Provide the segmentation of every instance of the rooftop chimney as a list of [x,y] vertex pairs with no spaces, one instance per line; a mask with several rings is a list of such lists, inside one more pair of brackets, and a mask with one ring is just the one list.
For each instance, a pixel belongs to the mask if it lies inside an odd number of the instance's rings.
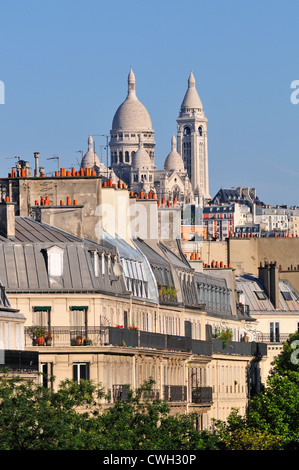
[[0,231],[7,237],[15,237],[15,203],[6,201],[7,202],[1,202],[0,205]]
[[39,172],[39,152],[35,152],[34,154],[35,162],[35,176],[38,176]]
[[273,305],[275,309],[279,307],[279,283],[278,268],[275,263],[265,263],[265,265],[259,267],[259,278],[263,283],[266,293]]

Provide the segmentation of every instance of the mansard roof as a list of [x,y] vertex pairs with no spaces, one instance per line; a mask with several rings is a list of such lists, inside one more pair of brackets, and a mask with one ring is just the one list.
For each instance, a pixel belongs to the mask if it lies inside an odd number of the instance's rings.
[[243,187],[233,187],[229,188],[221,188],[210,202],[214,204],[229,203],[238,202],[238,203],[250,205],[254,204],[259,205],[264,205],[264,203],[260,200],[256,194],[255,188]]

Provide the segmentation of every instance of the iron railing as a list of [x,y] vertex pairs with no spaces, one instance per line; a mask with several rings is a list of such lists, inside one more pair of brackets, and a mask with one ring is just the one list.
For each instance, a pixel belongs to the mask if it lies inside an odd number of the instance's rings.
[[241,342],[231,341],[220,339],[212,339],[213,349],[213,353],[218,354],[232,355],[253,356],[260,356],[267,355],[267,345],[262,343],[252,342]]
[[[129,385],[123,384],[119,384],[117,385],[113,385],[112,393],[113,397],[113,402],[123,401],[127,401],[129,396],[130,390],[131,392]],[[152,390],[142,392],[141,395],[141,401],[159,399],[160,397],[160,391],[157,389],[150,389]]]
[[0,356],[2,359],[0,365],[0,369],[4,368],[8,368],[10,370],[20,372],[34,372],[38,371],[38,352],[18,350],[2,350],[0,352]]
[[274,343],[279,344],[283,343],[287,341],[291,335],[291,333],[274,333],[272,334],[258,333],[258,341],[262,343],[268,343],[266,344]]
[[119,385],[113,385],[112,393],[113,401],[114,402],[122,401],[126,401],[128,399],[130,391],[130,387],[127,385],[121,384],[117,384]]
[[[57,347],[80,346],[97,346],[112,345],[136,348],[136,347],[153,349],[171,351],[186,352],[197,355],[203,355],[210,356],[214,353],[226,354],[249,355],[267,355],[267,345],[264,343],[248,342],[237,342],[215,339],[211,341],[196,340],[185,336],[180,336],[149,332],[126,328],[122,328],[106,326],[98,327],[51,327],[51,342],[43,344]],[[34,339],[28,334],[28,328],[25,328],[25,346],[31,346],[36,344]]]
[[198,403],[211,404],[212,402],[212,387],[193,387],[191,391],[191,402],[195,404]]
[[175,385],[165,385],[164,388],[164,399],[169,402],[187,402],[187,386]]

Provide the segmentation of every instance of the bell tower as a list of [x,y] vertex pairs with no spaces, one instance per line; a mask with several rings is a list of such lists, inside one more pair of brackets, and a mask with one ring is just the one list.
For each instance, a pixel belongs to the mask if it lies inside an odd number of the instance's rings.
[[188,88],[181,106],[179,117],[177,119],[177,149],[183,159],[185,167],[192,185],[194,195],[198,197],[199,201],[203,199],[207,201],[211,199],[209,192],[208,159],[207,128],[207,119],[203,111],[203,106],[195,86],[195,79],[191,70],[188,82]]

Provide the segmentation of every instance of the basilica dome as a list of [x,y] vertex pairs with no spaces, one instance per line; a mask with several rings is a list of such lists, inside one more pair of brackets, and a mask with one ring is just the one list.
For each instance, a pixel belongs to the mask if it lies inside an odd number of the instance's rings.
[[150,116],[147,110],[143,104],[139,101],[136,95],[135,88],[135,76],[131,68],[128,78],[128,94],[126,100],[120,105],[115,114],[113,119],[112,126],[112,130],[121,130],[119,129],[137,131],[152,130],[152,124]]
[[172,170],[179,171],[185,171],[183,159],[182,159],[181,155],[177,152],[176,147],[176,141],[175,136],[173,136],[171,142],[172,148],[165,161],[164,166],[164,170],[169,171],[174,171]]

